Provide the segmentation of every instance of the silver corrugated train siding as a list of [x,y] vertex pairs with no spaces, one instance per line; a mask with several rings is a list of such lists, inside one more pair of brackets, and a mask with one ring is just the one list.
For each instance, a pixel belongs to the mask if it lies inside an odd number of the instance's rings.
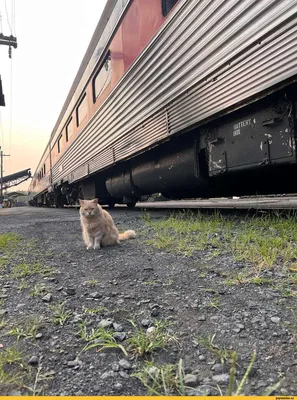
[[108,160],[111,164],[131,155],[149,145],[156,143],[165,137],[186,128],[216,113],[280,82],[295,75],[297,71],[297,0],[291,0],[209,0],[200,1],[192,0],[183,0],[179,5],[176,12],[169,19],[111,94],[107,100],[63,156],[53,168],[53,177],[54,183],[66,178],[77,168],[90,162],[92,173],[107,166],[107,157],[100,158],[100,152],[106,152],[111,155]]

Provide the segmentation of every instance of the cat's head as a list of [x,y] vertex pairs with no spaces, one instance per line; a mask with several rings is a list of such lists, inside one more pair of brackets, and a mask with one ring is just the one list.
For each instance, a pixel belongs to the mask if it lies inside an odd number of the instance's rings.
[[80,213],[86,217],[92,217],[98,214],[99,214],[100,211],[98,205],[98,199],[96,198],[92,200],[80,200]]

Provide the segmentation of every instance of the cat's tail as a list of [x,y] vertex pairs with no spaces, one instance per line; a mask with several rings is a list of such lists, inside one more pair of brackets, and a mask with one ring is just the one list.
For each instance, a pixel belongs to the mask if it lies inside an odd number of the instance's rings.
[[134,239],[136,236],[136,232],[133,230],[128,230],[123,233],[119,233],[118,238],[119,241],[122,241],[130,239]]

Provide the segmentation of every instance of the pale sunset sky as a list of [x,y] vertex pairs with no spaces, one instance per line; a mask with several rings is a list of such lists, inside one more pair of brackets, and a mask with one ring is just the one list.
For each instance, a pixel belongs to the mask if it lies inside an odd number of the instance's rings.
[[[8,46],[0,45],[0,72],[6,105],[0,108],[0,145],[6,154],[12,155],[4,158],[4,176],[28,168],[34,173],[60,112],[105,5],[107,0],[0,0],[0,33],[8,35],[12,34],[17,37],[18,49],[12,49],[12,60],[8,59]],[[27,190],[31,180],[29,180],[11,190]],[[11,14],[15,14],[14,20]]]

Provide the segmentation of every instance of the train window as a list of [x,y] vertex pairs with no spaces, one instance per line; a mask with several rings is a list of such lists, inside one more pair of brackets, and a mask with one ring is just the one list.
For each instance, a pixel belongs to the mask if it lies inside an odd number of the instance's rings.
[[105,89],[107,86],[111,81],[112,76],[111,57],[110,53],[109,51],[100,69],[96,75],[93,81],[93,98],[95,104],[96,100]]
[[46,165],[44,163],[43,169],[43,173],[45,176],[46,172]]
[[85,93],[77,108],[76,112],[77,126],[78,126],[84,121],[87,116],[88,111],[87,106],[87,100],[86,95]]
[[171,10],[179,0],[162,0],[162,13],[165,18],[169,13]]
[[66,126],[66,142],[68,142],[68,141],[73,134],[74,130],[73,123],[73,119],[71,118]]
[[62,136],[61,134],[57,142],[58,152],[59,154],[61,151],[61,146],[62,140]]

